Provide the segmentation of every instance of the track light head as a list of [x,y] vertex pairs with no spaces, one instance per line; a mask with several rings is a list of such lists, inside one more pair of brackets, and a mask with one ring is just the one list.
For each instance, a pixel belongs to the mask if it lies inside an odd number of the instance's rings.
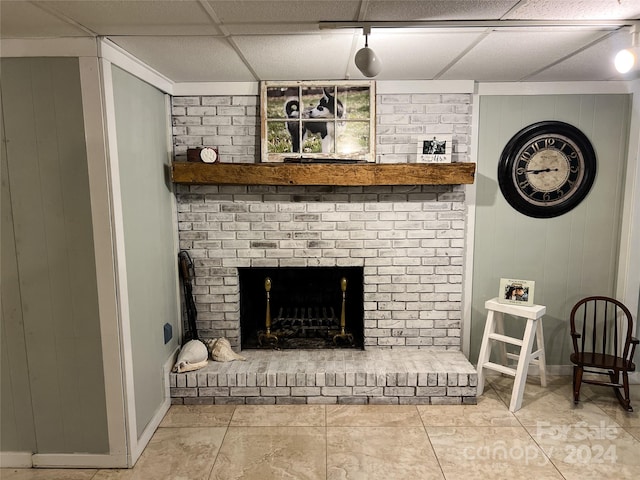
[[376,76],[382,71],[382,64],[379,58],[372,49],[368,47],[368,36],[370,32],[370,27],[366,27],[362,30],[365,36],[365,47],[361,48],[356,54],[354,59],[357,69],[366,77],[371,78]]
[[638,25],[634,25],[631,29],[632,44],[631,48],[624,49],[618,52],[614,60],[615,69],[620,73],[627,73],[638,67],[638,58],[640,51],[640,47],[638,39],[640,29]]
[[627,73],[631,71],[638,63],[638,48],[630,48],[619,51],[615,57],[614,62],[616,69],[619,73]]

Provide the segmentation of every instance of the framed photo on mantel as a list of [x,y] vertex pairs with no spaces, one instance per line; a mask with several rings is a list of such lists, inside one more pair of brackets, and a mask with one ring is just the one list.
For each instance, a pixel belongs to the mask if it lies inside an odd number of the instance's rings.
[[498,295],[498,302],[500,303],[524,306],[532,306],[534,303],[534,296],[535,282],[528,280],[519,280],[515,279],[501,278],[500,283],[500,287]]
[[375,81],[330,81],[261,82],[260,95],[261,127],[261,162],[375,162]]
[[417,163],[451,163],[452,146],[452,135],[433,134],[425,136],[419,138],[417,148]]

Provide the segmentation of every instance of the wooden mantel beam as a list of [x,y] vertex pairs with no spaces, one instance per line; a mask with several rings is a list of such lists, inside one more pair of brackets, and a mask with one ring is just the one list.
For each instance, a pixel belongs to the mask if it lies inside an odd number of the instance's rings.
[[325,185],[348,186],[401,185],[435,185],[470,184],[474,183],[475,163],[466,162],[446,163],[358,164],[317,163],[309,164],[271,163],[221,163],[209,164],[198,162],[173,162],[172,167],[172,179],[173,183],[188,184],[269,185]]

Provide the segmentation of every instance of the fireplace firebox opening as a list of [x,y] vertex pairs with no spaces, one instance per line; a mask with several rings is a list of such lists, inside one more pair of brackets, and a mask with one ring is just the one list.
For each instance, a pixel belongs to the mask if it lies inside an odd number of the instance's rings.
[[269,268],[239,268],[241,349],[263,348],[276,349],[364,348],[364,310],[363,267],[291,267]]

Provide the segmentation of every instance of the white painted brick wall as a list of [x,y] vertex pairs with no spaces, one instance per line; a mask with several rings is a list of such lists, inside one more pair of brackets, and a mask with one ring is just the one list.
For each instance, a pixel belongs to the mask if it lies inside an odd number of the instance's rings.
[[[461,301],[464,246],[464,189],[460,186],[371,187],[333,187],[211,186],[177,186],[180,248],[189,250],[196,265],[195,296],[198,309],[198,328],[203,338],[226,336],[235,347],[239,345],[239,302],[238,267],[319,266],[364,266],[365,312],[365,348],[400,348],[460,349]],[[377,162],[415,162],[418,136],[432,133],[451,133],[454,139],[453,161],[468,161],[471,123],[471,96],[467,94],[385,94],[377,97]],[[173,97],[174,146],[176,159],[184,157],[187,147],[217,146],[222,162],[259,162],[259,135],[258,96]]]

